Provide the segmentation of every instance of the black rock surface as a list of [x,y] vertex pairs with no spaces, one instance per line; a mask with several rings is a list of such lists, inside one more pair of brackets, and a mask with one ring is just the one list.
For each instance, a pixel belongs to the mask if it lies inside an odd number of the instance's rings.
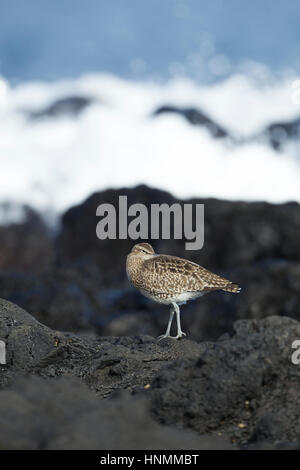
[[195,430],[200,433],[215,432],[231,436],[232,441],[247,445],[266,440],[278,444],[282,442],[300,442],[300,366],[293,364],[291,358],[293,351],[292,344],[300,335],[300,323],[286,317],[269,317],[264,320],[256,321],[244,320],[234,323],[235,334],[231,337],[225,337],[217,342],[209,344],[197,359],[184,359],[177,361],[160,373],[153,383],[150,391],[153,413],[161,422]]
[[165,340],[158,342],[150,336],[122,337],[98,337],[57,332],[45,327],[23,310],[11,303],[0,300],[0,339],[6,342],[8,363],[0,368],[0,448],[60,448],[158,448],[175,449],[228,448],[230,444],[242,448],[298,448],[300,440],[300,366],[291,363],[292,343],[300,337],[300,323],[288,317],[269,317],[263,320],[243,320],[235,323],[233,335],[225,335],[215,342],[198,343],[184,339],[180,341]]

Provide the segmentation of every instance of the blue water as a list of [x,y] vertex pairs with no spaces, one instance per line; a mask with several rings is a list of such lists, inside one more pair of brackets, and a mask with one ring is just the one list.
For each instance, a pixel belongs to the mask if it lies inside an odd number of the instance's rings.
[[[248,60],[263,63],[275,71],[291,68],[300,73],[299,43],[300,39],[300,4],[298,0],[202,0],[0,0],[0,74],[14,82],[39,79],[54,80],[63,77],[77,76],[86,72],[99,71],[111,72],[124,77],[148,77],[165,78],[178,71],[192,76],[200,81],[206,81],[232,73],[236,67]],[[225,58],[225,66],[216,72],[211,59],[221,56],[221,66]]]

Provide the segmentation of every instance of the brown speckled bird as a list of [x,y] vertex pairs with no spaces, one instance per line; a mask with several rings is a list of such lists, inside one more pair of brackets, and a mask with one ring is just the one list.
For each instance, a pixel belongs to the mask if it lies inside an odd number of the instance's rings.
[[[169,338],[179,339],[186,335],[181,330],[179,305],[184,304],[188,301],[204,295],[205,293],[217,290],[234,293],[239,293],[241,289],[237,284],[234,284],[230,281],[211,272],[195,263],[175,256],[155,254],[151,245],[147,243],[140,243],[135,245],[130,253],[127,257],[126,269],[128,278],[133,285],[145,296],[159,303],[170,305],[170,315],[166,333],[157,339]],[[174,337],[170,336],[170,332],[174,313],[176,313],[177,327],[177,336]]]

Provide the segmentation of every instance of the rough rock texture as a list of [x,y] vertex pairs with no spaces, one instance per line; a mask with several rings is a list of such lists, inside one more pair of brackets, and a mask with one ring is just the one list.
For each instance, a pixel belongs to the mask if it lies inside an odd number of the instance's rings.
[[17,306],[0,298],[0,340],[4,341],[6,345],[6,365],[0,365],[0,388],[11,382],[16,375],[23,375],[35,367],[49,354],[56,349],[58,342],[65,339],[62,333],[53,331],[41,324],[25,311]]
[[232,338],[226,337],[213,344],[209,344],[197,359],[185,359],[175,362],[159,374],[152,385],[150,392],[153,412],[161,422],[194,429],[200,433],[215,432],[231,436],[234,442],[241,444],[251,444],[266,440],[275,443],[300,441],[300,366],[292,364],[291,357],[293,352],[292,343],[300,337],[300,324],[291,318],[270,317],[260,321],[240,321],[235,324],[235,333]]
[[300,448],[300,366],[291,363],[292,343],[300,337],[300,323],[288,317],[269,317],[263,320],[241,320],[235,324],[232,336],[226,334],[214,343],[198,343],[187,340],[178,341],[166,340],[159,342],[148,336],[124,337],[100,337],[62,333],[45,327],[20,308],[8,302],[0,300],[0,339],[7,343],[7,364],[0,367],[0,448],[131,448],[186,448],[190,449],[228,447],[229,442],[238,447],[261,448]]
[[0,300],[0,340],[5,341],[7,354],[7,365],[0,367],[0,387],[6,385],[14,376],[32,373],[39,375],[45,378],[72,375],[80,378],[102,397],[110,396],[115,390],[126,389],[131,391],[140,390],[152,380],[155,375],[163,366],[180,357],[197,357],[204,346],[190,341],[178,342],[170,341],[157,343],[155,339],[147,336],[125,337],[104,337],[96,338],[90,335],[77,336],[73,334],[54,331],[38,322],[22,309],[7,301]]

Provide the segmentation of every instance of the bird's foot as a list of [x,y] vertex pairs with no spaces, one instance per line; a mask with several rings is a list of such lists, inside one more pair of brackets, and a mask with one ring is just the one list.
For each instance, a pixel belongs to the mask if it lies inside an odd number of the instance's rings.
[[173,339],[177,339],[175,340],[180,339],[187,335],[183,332],[180,333],[176,335],[178,336],[172,336],[168,334],[166,334],[160,335],[157,339],[157,341],[161,341],[162,339],[166,339],[168,338]]
[[176,337],[173,338],[175,339],[180,339],[186,336],[186,333],[185,333],[181,331],[182,332],[178,333]]
[[161,335],[157,337],[157,341],[160,341],[167,338],[172,338],[170,335],[164,334],[162,335]]

